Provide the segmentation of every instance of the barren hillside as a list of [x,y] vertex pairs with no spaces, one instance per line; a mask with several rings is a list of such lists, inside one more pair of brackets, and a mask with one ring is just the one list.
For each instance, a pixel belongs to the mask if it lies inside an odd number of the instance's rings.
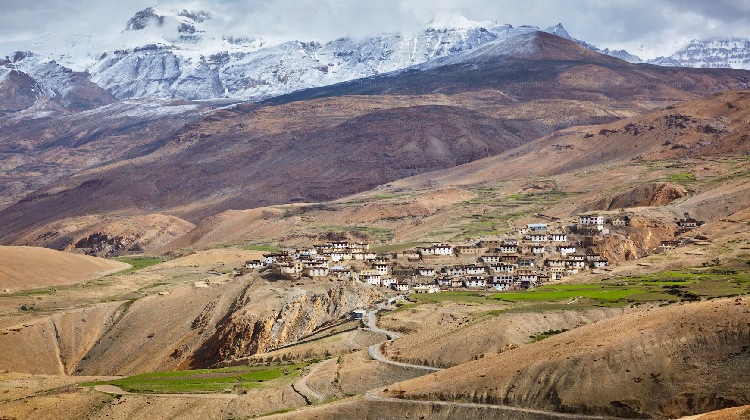
[[94,278],[107,273],[125,269],[129,267],[127,264],[103,259],[66,253],[43,248],[12,246],[14,247],[0,247],[0,289],[14,291],[71,284]]
[[[13,152],[19,148],[45,149],[49,156],[68,156],[63,160],[82,162],[77,153],[84,143],[90,151],[112,146],[103,141],[126,140],[114,160],[85,161],[85,171],[68,178],[46,176],[31,185],[13,177],[14,189],[7,194],[22,200],[0,212],[0,232],[5,243],[18,243],[18,235],[62,219],[105,213],[138,214],[165,213],[194,222],[229,209],[238,210],[300,201],[317,202],[339,198],[412,175],[444,169],[502,153],[557,130],[575,126],[607,123],[642,112],[658,105],[670,104],[718,91],[740,88],[747,82],[748,72],[732,70],[668,69],[652,66],[638,66],[592,52],[568,40],[539,32],[524,37],[510,50],[490,44],[422,68],[305,92],[258,104],[247,104],[217,111],[176,131],[175,127],[195,117],[198,109],[187,110],[175,105],[174,115],[145,120],[132,130],[115,119],[116,129],[94,130],[72,119],[70,133],[32,123],[22,127],[22,134],[46,129],[50,139],[38,144],[12,135]],[[544,171],[520,167],[514,175],[565,170],[567,145],[560,149],[541,148],[534,144],[536,156],[527,149],[514,149],[515,153],[529,154]],[[585,147],[580,150],[592,162],[603,162],[623,150],[600,150],[607,142],[596,137],[592,141],[593,152]],[[137,138],[119,137],[121,130],[137,133]],[[639,154],[651,151],[639,145]],[[510,162],[509,171],[519,167]]]
[[528,346],[465,364],[442,372],[389,387],[385,394],[408,399],[489,403],[584,414],[597,414],[632,417],[650,417],[667,418],[704,412],[749,403],[750,385],[743,379],[750,375],[750,353],[747,346],[750,335],[750,301],[739,298],[673,306],[626,315],[566,332]]
[[597,165],[624,162],[638,163],[664,159],[695,158],[728,155],[745,155],[750,149],[750,136],[747,132],[750,115],[750,93],[746,91],[732,91],[681,103],[658,110],[604,125],[574,128],[558,132],[502,154],[438,172],[412,177],[392,184],[401,187],[433,184],[450,185],[469,185],[489,181],[504,180],[532,176],[547,176],[580,170]]

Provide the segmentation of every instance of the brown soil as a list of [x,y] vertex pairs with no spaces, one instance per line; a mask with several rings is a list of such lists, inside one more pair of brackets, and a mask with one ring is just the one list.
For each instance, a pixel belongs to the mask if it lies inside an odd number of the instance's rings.
[[[425,305],[381,316],[379,326],[396,331],[403,335],[399,340],[385,344],[383,353],[386,357],[398,361],[440,367],[449,367],[505,352],[530,342],[532,336],[551,330],[571,329],[621,315],[633,310],[623,309],[604,309],[573,311],[566,310],[526,313],[505,313],[498,315],[487,315],[493,306],[482,304],[474,305],[468,304],[444,303],[440,305]],[[428,346],[423,343],[436,343]],[[500,309],[506,305],[499,304]]]
[[636,207],[665,206],[675,200],[683,197],[687,194],[687,190],[683,186],[672,183],[653,183],[640,186],[622,194],[602,200],[586,210],[614,210],[623,208]]
[[98,277],[106,273],[127,269],[129,265],[115,261],[61,252],[43,248],[27,247],[4,247],[0,248],[0,291],[15,291],[54,286],[66,285],[80,282]]
[[494,355],[425,377],[390,387],[386,394],[408,399],[465,401],[494,403],[556,411],[627,416],[677,417],[748,403],[749,389],[744,378],[750,375],[750,352],[746,346],[750,335],[750,303],[746,300],[725,299],[642,311],[585,326],[500,355]]
[[136,216],[119,216],[107,215],[86,216],[59,220],[30,231],[18,239],[18,244],[45,247],[103,257],[109,257],[130,254],[151,254],[191,231],[195,226],[191,223],[173,216],[151,214]]
[[604,125],[574,128],[560,131],[503,154],[434,173],[420,175],[392,183],[399,187],[425,186],[435,183],[458,186],[498,180],[508,180],[531,176],[546,176],[585,169],[599,165],[631,161],[636,162],[661,159],[742,154],[750,150],[750,138],[746,134],[747,122],[750,118],[750,94],[745,91],[732,91],[678,104],[656,111]]
[[745,420],[750,419],[750,406],[739,407],[726,409],[697,416],[697,419],[702,420]]

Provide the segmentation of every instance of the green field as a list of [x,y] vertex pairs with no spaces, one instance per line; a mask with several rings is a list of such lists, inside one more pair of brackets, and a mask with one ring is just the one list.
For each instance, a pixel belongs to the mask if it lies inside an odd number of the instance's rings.
[[447,301],[471,303],[486,303],[491,302],[492,293],[464,292],[444,291],[446,292],[434,293],[412,294],[408,297],[420,303],[435,302],[442,302]]
[[129,264],[133,267],[130,268],[116,273],[117,274],[125,274],[140,270],[144,268],[158,264],[164,261],[158,258],[143,257],[118,257],[113,259],[117,261]]
[[696,179],[694,175],[690,173],[675,173],[677,174],[672,174],[668,177],[670,181],[680,182],[695,181],[695,178]]
[[142,374],[105,382],[88,382],[80,385],[89,386],[107,384],[118,386],[126,391],[136,393],[158,393],[169,394],[192,393],[225,393],[263,386],[264,382],[270,382],[282,378],[294,378],[298,376],[301,369],[308,364],[300,364],[268,367],[264,366],[243,366],[215,369],[206,369],[170,372],[159,372]]
[[677,271],[667,271],[646,275],[621,277],[608,279],[592,284],[569,284],[547,285],[525,291],[497,292],[463,291],[453,291],[434,294],[412,294],[410,299],[419,303],[438,303],[447,301],[479,304],[497,302],[506,302],[514,305],[506,310],[514,311],[572,309],[578,309],[594,307],[612,307],[651,302],[669,302],[692,301],[750,294],[750,271],[716,267]]
[[675,295],[679,299],[681,294],[693,294],[701,298],[712,298],[736,296],[750,293],[750,272],[745,270],[738,270],[719,267],[714,267],[680,271],[666,271],[647,275],[622,277],[618,280],[620,284],[635,285],[649,289],[653,293],[665,293]]
[[639,294],[644,292],[644,290],[618,287],[611,287],[596,285],[556,285],[554,286],[542,286],[538,288],[524,292],[514,292],[500,293],[493,295],[493,298],[510,302],[526,301],[547,302],[553,302],[578,298],[583,298],[607,301],[617,301],[629,296]]

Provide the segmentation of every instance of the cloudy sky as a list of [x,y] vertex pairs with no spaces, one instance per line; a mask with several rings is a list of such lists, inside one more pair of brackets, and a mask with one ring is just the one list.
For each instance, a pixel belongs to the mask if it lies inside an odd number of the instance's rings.
[[384,32],[413,31],[426,24],[436,15],[460,14],[474,20],[522,25],[527,24],[545,27],[562,22],[571,35],[601,47],[624,48],[644,58],[670,54],[693,38],[750,36],[750,0],[620,0],[605,1],[593,0],[392,0],[189,0],[182,2],[155,0],[0,0],[0,43],[28,40],[46,33],[54,33],[63,36],[75,33],[102,33],[122,30],[126,21],[137,11],[150,6],[173,7],[208,10],[215,16],[214,23],[224,31],[235,34],[261,34],[290,39],[327,41],[343,35],[364,36]]

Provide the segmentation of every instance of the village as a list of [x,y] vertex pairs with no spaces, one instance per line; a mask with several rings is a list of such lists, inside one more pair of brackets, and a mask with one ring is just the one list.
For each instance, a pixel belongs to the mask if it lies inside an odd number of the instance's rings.
[[[595,244],[613,230],[627,226],[630,220],[628,216],[606,218],[598,214],[581,214],[569,226],[559,221],[551,223],[531,223],[521,228],[515,228],[502,238],[483,239],[473,243],[455,245],[438,243],[393,253],[376,253],[370,249],[370,244],[344,241],[333,241],[303,249],[287,250],[263,255],[263,259],[247,261],[243,270],[262,270],[271,277],[277,279],[298,280],[304,277],[315,280],[324,279],[343,281],[357,281],[394,290],[398,292],[427,293],[461,289],[502,291],[531,289],[546,283],[589,270],[606,269],[610,262],[594,250]],[[689,231],[702,223],[687,216],[676,222],[682,231]],[[680,245],[680,241],[665,241],[653,252],[662,252]]]

